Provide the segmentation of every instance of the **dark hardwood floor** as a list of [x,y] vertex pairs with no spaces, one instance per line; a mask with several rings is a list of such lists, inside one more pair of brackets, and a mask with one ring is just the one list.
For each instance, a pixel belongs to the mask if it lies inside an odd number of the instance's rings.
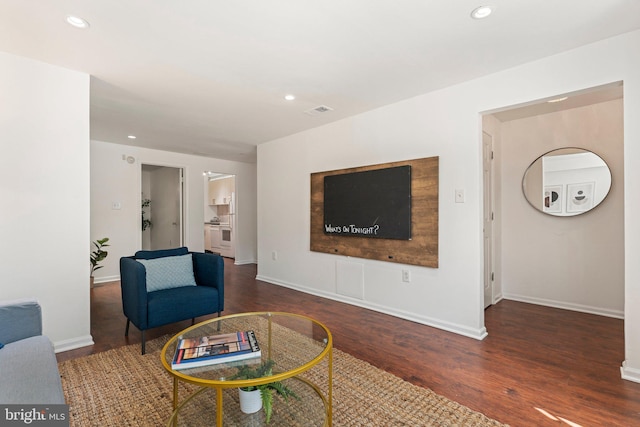
[[[332,331],[335,347],[415,384],[427,388],[500,421],[515,426],[640,426],[640,384],[620,379],[620,367],[624,357],[623,321],[609,318],[504,300],[485,312],[488,336],[483,342],[357,307],[325,299],[256,280],[256,265],[235,266],[228,258],[225,263],[225,314],[247,311],[287,311],[307,315],[324,323]],[[59,362],[129,344],[139,344],[141,334],[133,326],[128,338],[124,337],[125,319],[122,313],[119,282],[115,282],[91,289],[91,332],[96,345],[58,354]],[[175,333],[190,325],[190,320],[147,332],[148,340],[167,333]]]

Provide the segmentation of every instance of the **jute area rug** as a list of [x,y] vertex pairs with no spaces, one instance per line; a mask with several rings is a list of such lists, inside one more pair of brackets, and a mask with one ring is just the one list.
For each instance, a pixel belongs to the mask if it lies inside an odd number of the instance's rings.
[[[160,350],[169,337],[163,337],[147,342],[147,355],[141,356],[139,345],[131,345],[76,359],[61,362],[59,365],[66,401],[70,406],[70,425],[75,427],[98,426],[165,426],[172,413],[172,379],[160,364]],[[505,426],[500,423],[431,391],[414,385],[334,348],[333,391],[333,426]],[[313,373],[313,381],[326,381],[326,369],[319,369]],[[190,385],[184,385],[180,393],[188,393]],[[225,399],[225,412],[229,409]]]

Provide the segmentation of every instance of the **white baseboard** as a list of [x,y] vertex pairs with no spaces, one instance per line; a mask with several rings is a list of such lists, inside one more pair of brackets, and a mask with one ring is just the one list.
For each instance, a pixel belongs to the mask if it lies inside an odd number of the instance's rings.
[[95,277],[94,275],[94,284],[100,284],[110,282],[119,281],[121,276],[117,275],[113,275],[111,276],[107,276]]
[[325,292],[314,289],[304,287],[291,283],[285,282],[265,276],[259,275],[255,279],[309,294],[352,305],[368,309],[410,321],[461,335],[479,340],[483,340],[488,335],[485,327],[476,329],[432,318],[426,317],[380,305],[363,300],[347,297],[342,295]]
[[257,260],[254,259],[250,260],[241,260],[235,259],[234,264],[237,265],[256,264],[257,264]]
[[94,343],[91,335],[84,336],[66,340],[60,341],[54,343],[54,351],[57,353],[72,350],[83,347],[93,345]]
[[503,299],[516,301],[563,309],[597,315],[614,318],[624,319],[624,312],[620,310],[614,310],[605,308],[588,306],[584,305],[560,301],[550,300],[525,296],[504,293]]
[[627,366],[627,362],[625,360],[622,364],[621,369],[621,377],[626,380],[632,381],[638,383],[640,383],[640,369],[632,368]]

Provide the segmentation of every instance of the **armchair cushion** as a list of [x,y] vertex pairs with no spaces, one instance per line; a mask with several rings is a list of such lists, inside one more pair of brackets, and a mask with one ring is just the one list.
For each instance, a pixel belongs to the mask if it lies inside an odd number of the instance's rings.
[[0,352],[0,403],[5,404],[24,404],[28,403],[41,404],[61,404],[65,403],[57,362],[52,343],[46,336],[39,335],[20,340],[6,345]]
[[161,258],[151,259],[138,259],[137,261],[144,265],[146,272],[146,286],[147,292],[151,292],[166,289],[197,285],[194,276],[192,254],[187,254],[178,256],[169,256]]
[[192,318],[207,315],[219,310],[220,304],[220,298],[218,289],[212,287],[200,286],[190,286],[164,290],[148,293],[148,327],[151,328]]

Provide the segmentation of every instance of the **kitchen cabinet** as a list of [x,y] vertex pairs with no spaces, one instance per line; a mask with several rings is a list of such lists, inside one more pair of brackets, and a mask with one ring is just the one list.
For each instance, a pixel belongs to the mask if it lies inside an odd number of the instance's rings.
[[211,229],[209,225],[205,225],[204,230],[204,246],[205,250],[207,250],[212,251],[211,238]]
[[225,205],[230,203],[231,199],[231,195],[234,190],[234,178],[233,177],[229,178],[226,178],[209,181],[208,186],[208,201],[210,205]]
[[205,243],[205,247],[208,243],[209,249],[213,252],[220,253],[221,247],[221,239],[220,226],[216,225],[207,225],[206,227],[208,230],[208,236],[207,243]]
[[209,181],[208,186],[209,184],[208,193],[208,201],[210,205],[221,204],[223,199],[222,193],[222,189],[221,180],[212,180],[214,181]]
[[227,225],[217,225],[205,224],[205,240],[204,245],[206,250],[219,254],[225,257],[234,258],[235,256],[235,250],[232,235],[232,229]]

